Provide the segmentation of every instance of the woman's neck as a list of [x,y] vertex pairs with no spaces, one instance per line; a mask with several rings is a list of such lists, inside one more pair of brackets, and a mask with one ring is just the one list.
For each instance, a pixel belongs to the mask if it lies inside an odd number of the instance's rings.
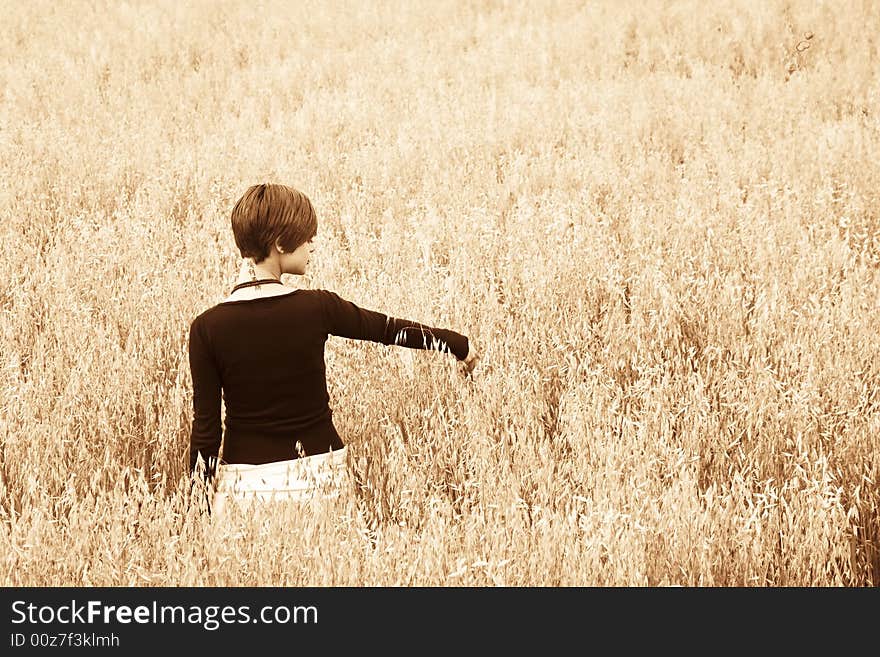
[[[251,286],[238,289],[230,293],[225,301],[247,300],[268,297],[290,293],[292,288],[284,285],[266,284],[267,285]],[[280,280],[280,271],[276,271],[264,263],[252,266],[251,261],[244,259],[235,284],[261,279]]]
[[269,263],[264,262],[252,265],[250,259],[245,259],[242,264],[236,283],[257,279],[271,279],[280,280],[281,275],[280,268]]

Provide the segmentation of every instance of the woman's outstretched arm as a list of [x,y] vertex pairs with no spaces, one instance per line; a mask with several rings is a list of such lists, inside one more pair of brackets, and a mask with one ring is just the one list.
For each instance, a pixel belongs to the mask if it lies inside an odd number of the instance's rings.
[[448,329],[436,328],[409,320],[397,318],[362,308],[349,301],[343,299],[333,292],[321,291],[322,299],[322,306],[328,334],[354,339],[365,340],[417,349],[435,349],[452,353],[458,360],[473,364],[475,359],[467,336]]
[[221,409],[221,383],[218,370],[203,335],[195,321],[190,326],[189,343],[189,359],[193,389],[193,416],[190,440],[189,463],[190,474],[194,474],[200,452],[206,468],[205,475],[209,478],[213,476],[222,436],[220,413]]

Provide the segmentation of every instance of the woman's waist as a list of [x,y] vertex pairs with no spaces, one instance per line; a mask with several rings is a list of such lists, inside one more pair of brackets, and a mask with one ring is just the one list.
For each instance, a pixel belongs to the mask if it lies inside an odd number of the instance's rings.
[[236,475],[249,476],[274,476],[284,474],[296,474],[303,475],[327,468],[335,469],[345,465],[347,448],[343,446],[339,449],[329,451],[302,458],[282,460],[259,464],[237,463],[222,463],[220,470],[228,476]]
[[227,426],[224,436],[222,462],[227,463],[260,464],[325,453],[342,447],[342,441],[330,418],[324,421],[318,422],[302,428],[234,427]]

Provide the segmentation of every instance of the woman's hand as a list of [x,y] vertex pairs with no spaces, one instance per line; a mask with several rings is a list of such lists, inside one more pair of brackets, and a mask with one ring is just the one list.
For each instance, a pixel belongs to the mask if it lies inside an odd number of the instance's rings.
[[469,340],[469,351],[463,362],[465,373],[469,375],[471,374],[478,363],[480,358],[471,342]]

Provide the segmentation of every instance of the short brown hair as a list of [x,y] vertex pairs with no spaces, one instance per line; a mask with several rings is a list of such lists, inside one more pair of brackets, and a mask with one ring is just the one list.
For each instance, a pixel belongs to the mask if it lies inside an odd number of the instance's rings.
[[316,235],[317,229],[317,219],[315,211],[308,197],[300,191],[282,184],[259,184],[251,186],[237,202],[231,213],[231,222],[236,244],[243,258],[252,258],[258,263],[266,259],[277,240],[285,250],[292,251]]

